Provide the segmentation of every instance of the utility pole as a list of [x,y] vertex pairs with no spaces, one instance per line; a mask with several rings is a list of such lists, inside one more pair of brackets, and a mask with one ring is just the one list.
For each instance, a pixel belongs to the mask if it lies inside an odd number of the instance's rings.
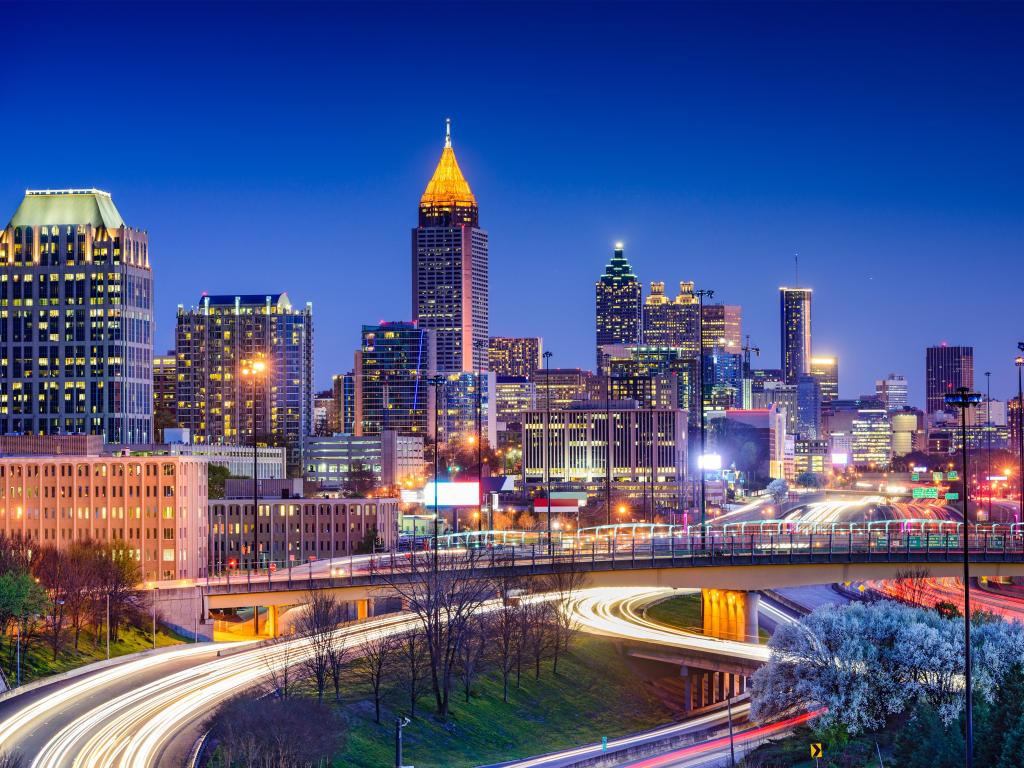
[[543,443],[546,491],[548,554],[553,558],[552,519],[552,515],[550,451],[551,446],[550,433],[551,410],[550,389],[550,374],[549,361],[553,354],[549,351],[544,351],[543,356],[545,372],[546,406],[545,426]]
[[[1018,483],[1021,507],[1017,522],[1024,521],[1024,380],[1022,380],[1022,370],[1024,370],[1024,355],[1018,355],[1015,359],[1018,375],[1018,412],[1017,416],[1018,426],[1018,456],[1019,460],[1018,477]],[[1018,342],[1018,349],[1024,353],[1024,342]]]
[[732,696],[730,695],[727,699],[728,723],[730,750],[730,764],[731,768],[735,768],[736,764],[734,744],[734,737],[731,704],[731,700]]
[[704,466],[704,458],[706,451],[706,427],[704,401],[704,327],[703,302],[704,298],[713,298],[714,290],[701,289],[693,292],[698,298],[699,313],[698,322],[699,348],[698,361],[698,379],[699,385],[697,398],[700,420],[700,455],[698,459],[698,469],[700,476],[700,513],[701,539],[703,544],[705,535],[706,515],[706,480]]
[[[477,530],[481,532],[483,523],[483,496],[482,479],[483,475],[482,456],[482,356],[488,347],[487,343],[478,339],[474,344],[477,353],[476,358],[477,384],[477,404],[476,412],[478,476],[478,523]],[[493,403],[493,393],[491,399]]]
[[397,717],[395,721],[395,768],[403,768],[403,749],[402,734],[403,728],[411,722],[408,717]]
[[439,522],[438,487],[438,475],[440,444],[439,421],[439,414],[445,379],[441,376],[432,376],[427,383],[434,388],[435,397],[434,410],[434,465],[433,469],[434,491],[434,539],[432,544],[433,556],[433,569],[436,575],[438,568]]

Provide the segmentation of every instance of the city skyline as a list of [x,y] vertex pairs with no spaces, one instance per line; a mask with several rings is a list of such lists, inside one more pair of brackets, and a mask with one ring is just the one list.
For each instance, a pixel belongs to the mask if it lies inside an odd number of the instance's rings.
[[[591,368],[592,281],[616,239],[623,241],[640,282],[689,280],[716,291],[715,300],[743,306],[746,331],[762,351],[757,366],[779,358],[775,292],[794,281],[794,253],[800,252],[800,284],[815,288],[814,351],[843,358],[842,397],[871,393],[874,381],[894,370],[908,377],[913,405],[924,404],[923,348],[942,342],[975,347],[978,370],[994,370],[993,395],[1011,395],[1014,301],[1012,274],[1020,244],[1019,156],[1007,144],[1021,123],[1020,109],[997,95],[1015,92],[1019,68],[993,65],[998,56],[972,63],[955,82],[941,76],[980,45],[1017,59],[1009,43],[1022,21],[1018,9],[1000,8],[1001,22],[982,20],[955,8],[933,9],[925,21],[931,31],[963,31],[965,43],[953,56],[933,43],[914,41],[920,60],[911,65],[887,52],[918,18],[912,8],[887,8],[888,29],[864,30],[882,57],[859,73],[837,55],[825,56],[826,76],[856,90],[870,82],[874,92],[847,105],[816,80],[781,87],[766,73],[763,81],[700,44],[682,64],[685,84],[658,75],[636,95],[619,94],[616,84],[653,61],[627,32],[620,43],[639,58],[610,80],[614,106],[587,88],[566,107],[534,92],[510,123],[509,108],[416,94],[396,122],[389,104],[365,96],[363,110],[330,108],[330,133],[302,118],[281,135],[309,139],[284,162],[280,154],[266,152],[255,166],[249,160],[266,126],[229,133],[227,113],[248,103],[261,70],[242,76],[202,35],[195,43],[210,77],[188,93],[168,93],[156,82],[135,104],[163,98],[171,107],[225,101],[202,120],[203,148],[196,127],[173,139],[160,127],[152,140],[170,142],[161,150],[120,126],[86,127],[45,156],[9,157],[0,179],[7,210],[14,210],[25,188],[95,186],[113,193],[127,219],[147,230],[154,255],[156,351],[171,347],[174,306],[192,301],[197,292],[286,290],[318,308],[316,388],[346,370],[362,324],[408,318],[408,213],[435,163],[445,118],[450,116],[463,170],[486,211],[491,251],[491,335],[544,337],[554,366]],[[755,36],[757,10],[740,21],[710,8],[665,9],[665,30],[713,31],[766,53],[813,32],[822,36],[805,54],[822,53],[837,16],[857,23],[858,10],[817,8],[790,31],[773,15],[778,40],[768,43]],[[941,308],[951,299],[960,262],[969,257],[987,314],[959,319]],[[541,32],[525,32],[515,17],[497,45],[519,30],[545,52],[537,64],[579,83],[566,54]],[[704,140],[749,111],[742,101],[764,85],[774,86],[755,107],[771,119],[760,130],[733,128],[727,139]],[[687,111],[645,101],[659,83],[710,112],[706,123],[689,123]],[[27,89],[43,82],[63,60],[59,53],[44,63],[16,55],[13,70]],[[874,80],[888,67],[905,75],[927,69],[921,91],[910,98]],[[295,24],[345,38],[334,9],[323,8]],[[863,139],[856,127],[883,115],[895,118],[886,141]],[[559,264],[558,311],[531,277]],[[492,65],[470,78],[521,94],[508,73]],[[290,250],[320,254],[309,274],[287,273]],[[158,6],[119,14],[129,28],[173,12]],[[978,89],[1003,110],[997,125],[987,114],[970,118]],[[599,9],[582,23],[590,39],[612,24],[614,14]],[[782,115],[809,96],[816,109],[799,115],[813,125],[785,137],[798,118]],[[413,11],[394,22],[396,41],[408,43],[418,15]],[[252,33],[278,20],[266,9],[240,21]],[[154,70],[144,62],[136,73],[118,71],[129,92]],[[374,87],[398,88],[400,66],[372,78]],[[334,288],[348,284],[375,287],[337,302]],[[85,143],[121,158],[114,164],[96,162]],[[312,103],[313,91],[301,89],[287,99],[292,107]],[[226,19],[218,9],[205,9],[212,35]],[[430,24],[458,24],[457,14],[441,10]],[[799,62],[784,55],[768,68],[787,72]],[[564,22],[570,15],[557,6],[537,11]],[[33,9],[18,7],[17,22],[33,25]],[[237,94],[212,87],[238,77]],[[261,220],[289,222],[268,235]],[[94,9],[84,26],[92,29],[105,14]],[[217,224],[205,223],[201,211],[218,209]],[[161,51],[170,41],[159,35],[146,43]],[[560,211],[556,227],[539,212]],[[982,184],[971,169],[980,165],[988,170]],[[565,51],[589,44],[572,36]],[[987,131],[983,147],[967,138]],[[250,55],[239,42],[229,52]],[[318,218],[344,225],[319,227]],[[101,73],[108,62],[87,63]]]

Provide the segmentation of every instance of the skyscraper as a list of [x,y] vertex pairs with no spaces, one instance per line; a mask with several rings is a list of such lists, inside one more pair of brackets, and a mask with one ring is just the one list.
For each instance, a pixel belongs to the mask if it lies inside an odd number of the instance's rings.
[[[176,334],[178,425],[191,430],[193,442],[211,444],[251,444],[252,439],[286,447],[289,476],[297,476],[301,471],[301,438],[313,433],[313,327],[311,303],[300,309],[293,307],[286,293],[271,294],[202,296],[197,308],[178,307]],[[255,383],[242,373],[253,360],[264,360],[266,371]]]
[[146,232],[127,226],[108,193],[93,189],[27,191],[0,239],[0,433],[95,434],[115,443],[149,443],[153,433],[152,310],[153,287]]
[[601,346],[608,344],[640,344],[642,327],[642,287],[624,255],[622,243],[616,243],[612,258],[595,285],[595,298],[597,366],[601,366]]
[[488,350],[489,370],[499,376],[510,377],[530,378],[541,367],[542,339],[535,337],[520,338],[512,337],[490,337]]
[[742,347],[742,308],[737,305],[713,304],[704,304],[703,309],[704,333],[704,349],[706,353],[713,348],[717,348],[725,352],[739,354]]
[[674,299],[669,299],[665,294],[665,282],[651,282],[649,294],[643,303],[643,343],[648,346],[681,348],[686,356],[696,357],[698,353],[699,338],[698,325],[699,305],[698,300],[694,295],[694,282],[680,281],[679,292]]
[[432,331],[435,339],[437,372],[444,373],[488,371],[489,314],[488,235],[479,226],[479,212],[476,199],[458,165],[452,146],[448,120],[444,147],[439,162],[420,200],[418,225],[412,232],[412,314],[421,329]]
[[815,377],[819,383],[822,402],[830,402],[838,399],[839,383],[839,362],[837,356],[821,355],[816,355],[811,358],[809,374]]
[[167,355],[153,358],[154,430],[155,438],[159,441],[163,441],[163,430],[168,427],[175,427],[177,423],[177,366],[174,350],[170,350]]
[[883,403],[887,410],[892,411],[900,410],[908,406],[908,384],[906,378],[902,375],[891,373],[883,380],[876,380],[876,394]]
[[431,416],[434,404],[434,395],[427,379],[436,372],[435,334],[409,322],[386,322],[378,325],[363,325],[361,349],[355,355],[354,378],[354,399],[355,403],[354,430],[356,435],[376,435],[384,431],[392,431],[404,436],[425,436],[434,432]]
[[938,346],[928,347],[926,351],[926,412],[930,414],[947,410],[944,400],[945,395],[953,392],[960,387],[974,388],[974,366],[973,347],[961,346],[949,346],[944,343]]
[[781,287],[780,292],[781,346],[781,366],[786,383],[791,384],[795,383],[798,375],[810,373],[811,345],[811,303],[812,289]]
[[797,393],[797,435],[806,440],[817,440],[821,432],[822,420],[822,405],[823,395],[820,379],[812,374],[806,374],[798,377],[796,385]]

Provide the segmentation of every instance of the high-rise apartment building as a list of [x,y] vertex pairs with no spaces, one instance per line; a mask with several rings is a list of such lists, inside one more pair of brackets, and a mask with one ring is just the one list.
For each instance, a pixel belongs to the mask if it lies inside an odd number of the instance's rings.
[[691,357],[696,357],[698,353],[699,339],[698,323],[700,310],[698,300],[694,295],[694,282],[679,282],[679,292],[673,300],[665,295],[665,282],[651,282],[650,293],[643,303],[643,342],[647,346],[682,348],[684,354]]
[[799,376],[796,383],[797,397],[797,421],[796,432],[799,437],[805,440],[817,440],[821,434],[822,424],[822,406],[823,396],[822,389],[819,379],[811,374]]
[[827,403],[838,399],[839,393],[839,364],[838,357],[829,355],[815,355],[811,357],[809,373],[816,378],[820,386],[822,402]]
[[477,201],[459,167],[452,147],[449,122],[441,158],[420,200],[418,225],[412,232],[412,315],[422,329],[434,332],[436,347],[436,371],[443,373],[488,371],[489,309],[489,281],[488,236],[480,227]]
[[908,391],[908,384],[906,378],[902,375],[890,373],[885,380],[876,380],[875,384],[877,397],[881,400],[887,410],[892,411],[900,410],[909,406]]
[[152,309],[153,285],[146,232],[126,225],[108,193],[93,189],[28,191],[0,237],[0,432],[34,434],[94,434],[116,443],[149,443],[153,433]]
[[780,292],[781,347],[781,366],[786,384],[794,384],[799,375],[810,373],[811,349],[811,308],[812,290],[808,288],[793,288],[781,287]]
[[860,408],[852,420],[851,441],[851,460],[854,465],[874,469],[885,469],[891,461],[893,436],[888,412],[884,409],[868,408]]
[[962,346],[949,346],[944,343],[938,346],[928,347],[926,351],[926,413],[930,414],[942,411],[952,411],[944,404],[944,397],[962,387],[974,388],[974,347]]
[[616,243],[612,258],[595,285],[595,304],[597,359],[598,368],[601,363],[600,346],[610,344],[637,344],[641,342],[642,328],[642,285],[625,257],[622,243]]
[[541,367],[542,339],[537,337],[490,337],[488,350],[489,370],[498,376],[529,378]]
[[353,398],[355,402],[354,435],[376,435],[384,431],[392,431],[403,436],[424,436],[433,434],[434,391],[427,379],[436,372],[435,333],[410,322],[385,322],[380,325],[363,325],[361,349],[355,355]]
[[177,366],[174,350],[170,350],[167,355],[153,357],[153,364],[154,435],[159,443],[163,440],[163,429],[177,427]]
[[[201,297],[198,306],[188,309],[178,306],[176,336],[178,424],[190,430],[194,442],[210,444],[251,444],[255,436],[257,442],[287,447],[289,475],[296,476],[301,470],[301,440],[313,432],[313,320],[311,303],[302,308],[293,307],[286,293],[242,295],[209,295]],[[266,368],[256,377],[244,374],[253,361],[262,361]]]
[[355,372],[351,371],[347,373],[332,376],[333,397],[335,402],[335,419],[333,423],[332,432],[350,434],[355,434],[356,413],[355,394]]
[[737,305],[713,304],[704,304],[703,309],[703,335],[705,352],[717,348],[727,353],[740,354],[742,346],[742,308]]

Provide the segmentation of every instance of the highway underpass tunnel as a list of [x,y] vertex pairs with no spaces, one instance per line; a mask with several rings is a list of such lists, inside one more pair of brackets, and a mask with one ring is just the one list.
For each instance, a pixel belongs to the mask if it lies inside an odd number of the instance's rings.
[[705,635],[722,639],[754,643],[759,642],[758,612],[760,595],[756,592],[713,589],[702,589],[703,631]]

